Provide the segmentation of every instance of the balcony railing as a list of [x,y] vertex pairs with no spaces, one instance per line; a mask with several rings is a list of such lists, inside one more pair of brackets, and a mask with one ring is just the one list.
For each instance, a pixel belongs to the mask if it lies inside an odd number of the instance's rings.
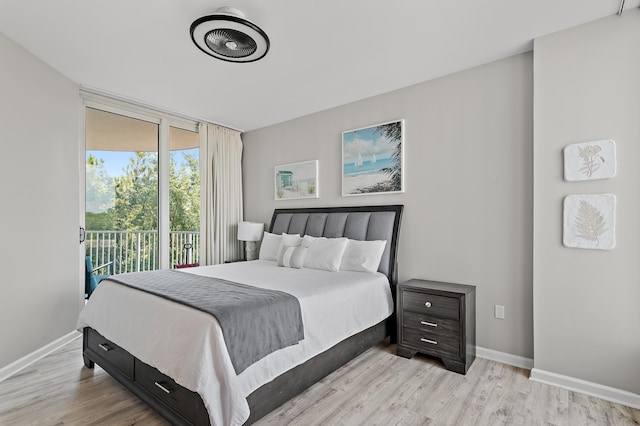
[[[93,265],[102,265],[113,261],[115,274],[159,269],[158,258],[158,231],[95,231],[87,230],[86,235],[86,255],[91,257]],[[170,245],[169,256],[169,262],[172,269],[176,264],[199,263],[200,235],[199,231],[171,231],[169,241]]]

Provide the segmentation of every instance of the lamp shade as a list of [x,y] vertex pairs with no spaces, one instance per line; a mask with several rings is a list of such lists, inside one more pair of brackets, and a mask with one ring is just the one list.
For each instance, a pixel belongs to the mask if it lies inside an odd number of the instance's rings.
[[264,230],[264,223],[259,223],[247,222],[243,221],[238,224],[238,234],[237,239],[241,241],[260,241]]

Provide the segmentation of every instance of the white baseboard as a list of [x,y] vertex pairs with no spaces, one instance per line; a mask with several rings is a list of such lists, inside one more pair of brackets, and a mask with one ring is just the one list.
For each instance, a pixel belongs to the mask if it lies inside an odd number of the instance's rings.
[[481,347],[476,347],[476,356],[505,364],[510,365],[524,369],[532,370],[533,366],[533,360],[528,358],[497,351]]
[[568,390],[577,392],[592,396],[634,408],[640,409],[640,395],[626,391],[591,382],[538,369],[533,367],[530,376],[530,380],[560,387]]
[[640,409],[640,395],[630,392],[587,381],[542,370],[533,367],[533,360],[531,359],[497,351],[481,347],[476,347],[476,356],[509,365],[530,370],[530,380],[543,383],[592,396],[634,408]]
[[0,382],[1,382],[12,376],[42,358],[48,355],[68,343],[82,336],[82,334],[78,331],[75,330],[70,333],[21,358],[1,369],[0,370]]

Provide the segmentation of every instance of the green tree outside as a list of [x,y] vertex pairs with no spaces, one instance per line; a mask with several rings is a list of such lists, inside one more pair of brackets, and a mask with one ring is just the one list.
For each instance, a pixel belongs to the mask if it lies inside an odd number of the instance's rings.
[[[86,225],[87,230],[150,231],[157,231],[158,217],[158,154],[153,152],[135,152],[123,170],[125,175],[109,178],[104,167],[104,160],[90,154],[87,159],[87,202]],[[183,162],[178,162],[174,153],[170,153],[169,170],[169,181],[170,203],[169,210],[170,230],[197,232],[200,227],[200,182],[199,161],[196,154],[186,152],[182,154]],[[151,240],[143,240],[144,252],[158,254]],[[111,247],[108,249],[133,251],[130,247]],[[172,253],[172,258],[180,259],[182,253]],[[135,253],[128,253],[128,258],[132,258]],[[145,262],[150,259],[140,259]]]
[[[124,176],[109,178],[104,168],[104,160],[90,154],[87,160],[87,181],[86,200],[87,211],[86,226],[88,230],[157,230],[158,214],[158,157],[156,153],[146,152],[137,152],[127,165]],[[170,154],[169,171],[170,213],[170,231],[199,231],[200,223],[200,184],[199,161],[195,155],[187,152],[183,154],[184,162],[178,165],[174,153]]]

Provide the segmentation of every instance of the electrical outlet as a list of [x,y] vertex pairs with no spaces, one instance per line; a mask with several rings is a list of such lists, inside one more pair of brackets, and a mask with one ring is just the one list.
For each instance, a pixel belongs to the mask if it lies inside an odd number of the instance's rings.
[[495,308],[495,318],[500,319],[504,319],[505,312],[504,311],[504,306],[502,305],[497,305],[496,303]]

